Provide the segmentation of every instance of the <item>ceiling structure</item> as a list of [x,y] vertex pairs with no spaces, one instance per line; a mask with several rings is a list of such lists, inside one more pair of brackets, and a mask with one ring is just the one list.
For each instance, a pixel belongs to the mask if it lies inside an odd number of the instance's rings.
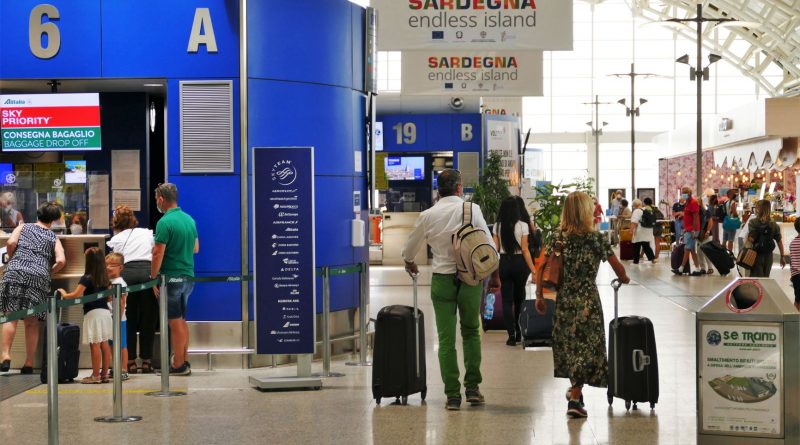
[[[800,0],[715,0],[703,2],[703,16],[710,18],[731,18],[743,22],[757,23],[761,26],[718,27],[710,23],[703,23],[703,44],[706,50],[715,52],[740,69],[743,74],[751,78],[767,91],[770,96],[791,96],[800,95],[800,15]],[[631,6],[636,14],[650,21],[662,21],[673,18],[683,19],[695,17],[697,2],[692,0],[631,0]],[[675,33],[688,40],[695,41],[697,32],[695,22],[673,28]],[[784,76],[775,76],[775,71],[782,72]]]

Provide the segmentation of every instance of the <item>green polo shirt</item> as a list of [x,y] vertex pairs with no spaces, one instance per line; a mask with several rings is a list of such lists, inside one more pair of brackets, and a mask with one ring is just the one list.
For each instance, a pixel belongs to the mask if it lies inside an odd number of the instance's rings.
[[155,238],[155,243],[166,245],[162,264],[159,273],[171,276],[194,276],[194,249],[196,240],[198,236],[195,222],[191,216],[190,216],[178,207],[168,210],[156,225]]

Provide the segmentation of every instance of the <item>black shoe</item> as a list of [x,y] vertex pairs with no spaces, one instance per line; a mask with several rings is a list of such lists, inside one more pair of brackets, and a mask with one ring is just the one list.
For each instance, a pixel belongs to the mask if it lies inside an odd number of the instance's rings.
[[580,401],[575,400],[569,400],[568,405],[567,415],[571,418],[584,418],[588,416],[587,412],[581,405]]
[[[566,399],[568,402],[572,399],[570,399],[571,393],[571,388],[568,388],[566,392]],[[580,405],[581,407],[585,407],[583,394],[581,394],[579,400]]]
[[187,364],[185,361],[180,367],[176,368],[170,366],[169,373],[170,375],[183,376],[189,376],[191,373],[191,369]]
[[705,273],[698,270],[694,270],[696,271],[693,271],[688,275],[693,276],[700,276],[705,274]]
[[23,374],[33,374],[33,367],[29,366],[24,366],[20,369],[20,373]]
[[521,332],[517,332],[515,336],[515,341],[517,342],[521,342],[522,340]]
[[683,272],[678,269],[671,269],[672,273],[676,274],[674,275],[682,276],[683,274]]
[[465,388],[466,401],[473,406],[481,405],[485,404],[485,399],[483,395],[482,395],[477,387],[473,388]]
[[0,365],[0,372],[8,372],[10,369],[11,361],[9,360],[4,360]]
[[446,410],[454,410],[452,411],[460,410],[461,401],[461,397],[449,397],[447,398],[446,407],[445,405]]
[[509,337],[506,343],[506,345],[511,346],[516,346],[516,341],[514,337]]

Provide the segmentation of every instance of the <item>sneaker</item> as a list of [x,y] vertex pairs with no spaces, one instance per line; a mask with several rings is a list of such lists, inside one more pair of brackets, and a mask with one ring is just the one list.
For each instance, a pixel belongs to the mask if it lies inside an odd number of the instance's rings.
[[683,272],[678,269],[671,269],[672,273],[676,274],[674,275],[682,276],[683,274]]
[[446,410],[454,410],[452,411],[460,410],[461,401],[461,397],[449,397],[447,398],[446,407],[445,405]]
[[688,275],[693,276],[700,276],[705,274],[705,273],[698,270],[694,270],[696,271],[693,271]]
[[121,380],[124,381],[129,380],[130,377],[128,372],[124,372],[124,370],[121,374]]
[[705,272],[708,274],[713,274],[714,272],[715,271],[711,268],[710,268]]
[[184,361],[184,364],[183,364],[177,368],[170,366],[169,374],[171,375],[182,376],[189,376],[191,373],[191,368]]
[[[571,392],[571,388],[569,388],[566,390],[566,394],[565,396],[567,401],[569,402],[571,399],[570,400]],[[581,394],[579,400],[580,405],[581,407],[585,407],[584,399],[583,394]]]
[[575,400],[569,400],[568,405],[567,415],[571,418],[584,418],[588,416],[587,411],[581,405],[580,401]]
[[482,395],[477,387],[473,388],[465,388],[466,401],[473,406],[481,405],[485,404],[485,399],[483,395]]

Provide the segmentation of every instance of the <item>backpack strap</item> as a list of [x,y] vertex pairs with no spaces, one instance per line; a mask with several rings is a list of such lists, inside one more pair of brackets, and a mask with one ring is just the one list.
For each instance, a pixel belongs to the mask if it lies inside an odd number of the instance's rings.
[[471,209],[472,203],[466,200],[463,204],[463,210],[462,225],[472,224],[472,216]]

